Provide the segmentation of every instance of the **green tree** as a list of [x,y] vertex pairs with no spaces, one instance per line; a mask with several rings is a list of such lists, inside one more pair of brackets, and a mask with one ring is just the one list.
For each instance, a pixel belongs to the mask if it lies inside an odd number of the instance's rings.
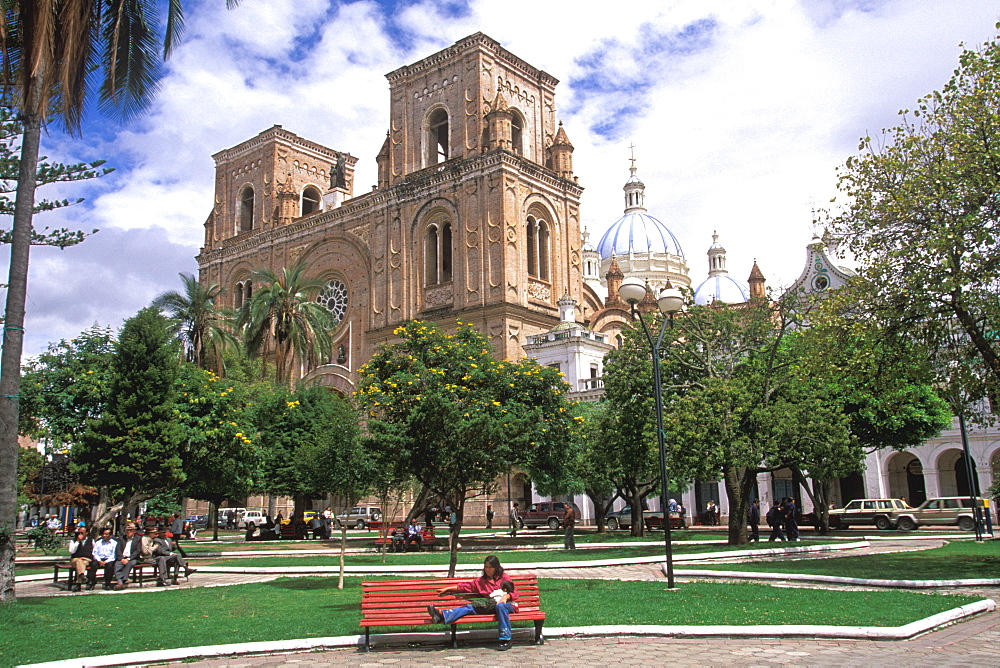
[[183,293],[173,291],[162,294],[155,299],[152,305],[166,312],[176,333],[184,345],[185,359],[200,368],[210,368],[217,374],[223,374],[223,352],[237,342],[230,329],[234,319],[232,314],[218,304],[219,298],[225,294],[225,289],[214,283],[203,285],[193,275],[181,273],[180,277],[184,286]]
[[575,428],[562,454],[562,466],[554,468],[527,471],[540,495],[551,496],[561,494],[585,493],[594,505],[598,533],[605,533],[605,518],[618,494],[613,473],[619,470],[619,453],[607,445],[610,440],[602,427],[606,417],[607,402],[580,402],[573,406]]
[[[101,497],[93,521],[98,524],[105,522],[121,508],[131,509],[138,503],[185,481],[182,454],[184,431],[178,419],[177,402],[178,353],[176,339],[170,334],[168,321],[153,308],[148,307],[126,321],[121,331],[112,362],[108,401],[102,416],[88,423],[88,428],[72,451],[73,466],[84,482],[98,487]],[[114,506],[108,508],[110,499],[118,501]]]
[[42,454],[33,448],[20,448],[18,454],[18,469],[17,492],[18,496],[17,501],[18,505],[30,504],[31,500],[26,493],[26,486],[29,480],[35,477],[42,468],[44,464],[44,458]]
[[241,307],[236,326],[242,330],[248,355],[266,357],[272,350],[274,354],[276,383],[287,385],[291,382],[291,372],[294,361],[318,364],[327,360],[331,352],[330,333],[334,324],[328,311],[314,299],[324,286],[323,280],[306,278],[306,265],[301,262],[290,268],[284,268],[280,275],[265,269],[254,272],[251,277],[254,287],[253,296]]
[[20,433],[46,443],[50,452],[65,452],[79,440],[89,421],[101,416],[107,401],[110,384],[112,363],[116,341],[111,329],[95,325],[71,339],[48,345],[46,351],[26,363],[23,374],[21,408],[19,412]]
[[[79,132],[90,86],[98,78],[99,105],[126,118],[137,114],[155,94],[159,60],[156,31],[159,6],[155,3],[114,0],[9,0],[3,4],[3,20],[0,24],[0,77],[3,105],[15,108],[22,123],[23,133],[10,244],[11,250],[7,296],[4,316],[5,333],[0,361],[0,536],[9,533],[14,526],[18,409],[24,318],[30,246],[33,238],[32,218],[35,211],[41,129],[53,111],[57,111],[69,132]],[[0,602],[14,599],[14,548],[12,542],[0,539]],[[167,5],[167,18],[162,55],[167,56],[178,38],[182,25],[181,0],[171,0]],[[231,7],[240,0],[226,0]]]
[[[19,140],[22,129],[12,109],[0,106],[0,214],[13,216],[15,207],[8,194],[16,191],[19,175]],[[105,168],[103,160],[72,164],[50,163],[42,156],[36,168],[37,188],[52,183],[86,180],[103,176],[112,172],[113,168]],[[53,246],[64,248],[78,244],[88,236],[86,232],[64,228],[50,230],[46,228],[42,231],[32,229],[31,244]],[[57,200],[43,199],[35,202],[34,213],[54,210],[82,202],[83,198],[72,200],[65,199]],[[12,230],[2,230],[0,234],[0,243],[11,243]]]
[[[211,504],[209,516],[215,518],[218,506],[227,499],[237,499],[246,496],[260,484],[262,453],[254,439],[251,404],[256,398],[257,383],[225,378],[191,364],[182,364],[178,380],[178,420],[184,432],[182,454],[183,468],[186,478],[178,493],[184,496],[207,501]],[[218,539],[218,524],[212,520],[213,539]]]
[[304,387],[292,392],[281,386],[274,386],[268,396],[260,398],[254,419],[263,458],[261,488],[269,492],[295,498],[295,513],[301,516],[307,499],[320,497],[335,489],[338,484],[337,454],[344,450],[342,444],[357,439],[358,423],[356,414],[346,400],[327,388],[316,386]]
[[458,322],[455,334],[448,334],[426,322],[410,321],[393,331],[400,341],[380,348],[371,361],[360,369],[361,381],[356,397],[367,421],[369,447],[384,461],[393,459],[417,481],[453,507],[458,520],[450,535],[451,554],[449,574],[453,576],[457,558],[457,545],[467,499],[490,490],[496,479],[516,466],[537,470],[559,466],[572,428],[572,416],[565,395],[567,385],[558,372],[526,358],[517,362],[495,360],[488,339],[469,325]]
[[849,158],[839,174],[839,188],[849,199],[832,222],[834,232],[842,236],[860,264],[858,280],[849,288],[855,309],[887,324],[892,331],[918,336],[934,350],[949,346],[951,323],[956,323],[982,363],[979,387],[966,389],[979,392],[990,391],[998,407],[1000,307],[997,297],[1000,272],[1000,236],[996,233],[1000,207],[1000,40],[995,38],[978,49],[961,52],[957,69],[943,89],[918,100],[915,110],[901,110],[901,124],[876,138],[862,137],[859,155]]

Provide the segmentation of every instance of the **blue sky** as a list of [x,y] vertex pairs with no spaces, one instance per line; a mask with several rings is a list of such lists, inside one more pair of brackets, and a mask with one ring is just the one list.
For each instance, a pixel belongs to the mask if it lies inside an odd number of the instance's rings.
[[36,355],[48,342],[71,337],[95,323],[117,327],[159,293],[180,287],[178,272],[195,272],[204,222],[213,204],[213,155],[277,123],[302,136],[358,157],[356,193],[375,183],[375,156],[385,136],[388,114],[387,72],[427,56],[478,30],[487,33],[523,59],[558,78],[557,111],[575,147],[574,166],[584,191],[582,217],[594,241],[621,215],[630,146],[633,142],[650,212],[669,226],[684,248],[696,284],[708,273],[705,255],[714,229],[727,249],[730,273],[744,281],[755,258],[773,287],[790,284],[799,274],[812,233],[810,208],[827,206],[836,193],[835,168],[856,151],[858,137],[897,124],[896,112],[945,83],[957,61],[960,41],[972,46],[993,38],[1000,5],[990,0],[726,0],[545,1],[333,2],[326,0],[245,0],[231,12],[222,0],[188,0],[185,38],[166,65],[159,95],[145,115],[128,124],[91,114],[83,138],[68,138],[54,126],[43,140],[43,154],[65,161],[104,159],[117,170],[100,181],[51,187],[45,196],[87,197],[87,203],[38,218],[39,225],[102,229],[100,233],[71,250],[33,248],[27,315],[25,355]]

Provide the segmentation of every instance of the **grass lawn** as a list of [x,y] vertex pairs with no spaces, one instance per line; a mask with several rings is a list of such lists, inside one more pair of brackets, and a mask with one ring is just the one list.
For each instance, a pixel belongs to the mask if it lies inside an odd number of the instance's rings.
[[[96,595],[82,600],[78,597],[23,598],[0,607],[0,665],[13,665],[114,653],[204,645],[358,634],[360,630],[360,578],[348,578],[345,590],[337,590],[335,577],[285,578],[270,582],[226,587],[158,591],[154,594]],[[774,623],[897,626],[980,599],[976,596],[924,594],[893,591],[861,592],[782,588],[753,584],[692,583],[668,593],[663,582],[542,579],[540,585],[548,627],[601,624],[745,624]],[[31,633],[11,632],[15,629],[31,629]]]
[[1000,541],[992,540],[979,543],[972,541],[952,541],[941,547],[913,552],[784,561],[731,564],[704,564],[690,567],[702,569],[809,574],[878,579],[939,580],[1000,577]]
[[[613,547],[571,551],[559,549],[541,550],[497,551],[498,556],[503,564],[534,562],[585,561],[617,559],[663,555],[663,545],[654,546]],[[217,566],[273,567],[294,566],[339,566],[339,552],[326,555],[241,557],[237,559],[220,558],[199,560],[198,565]],[[450,556],[447,551],[398,554],[390,553],[385,555],[384,565],[447,565]],[[749,550],[764,550],[770,547],[766,542],[742,546],[712,545],[688,545],[678,544],[673,546],[673,555]],[[370,566],[383,565],[383,556],[377,553],[345,554],[345,564],[353,566]],[[481,564],[487,552],[467,552],[463,541],[463,550],[458,553],[458,564]]]

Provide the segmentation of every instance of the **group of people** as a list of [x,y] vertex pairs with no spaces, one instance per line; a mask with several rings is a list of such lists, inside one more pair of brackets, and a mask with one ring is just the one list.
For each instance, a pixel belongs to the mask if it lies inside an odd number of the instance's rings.
[[391,534],[391,541],[390,551],[395,552],[406,552],[411,543],[415,543],[418,552],[422,550],[423,536],[423,526],[417,522],[417,518],[411,518],[410,523],[405,528],[398,526],[394,528]]
[[[800,541],[797,516],[797,507],[794,500],[790,496],[774,501],[765,515],[765,520],[771,531],[768,541]],[[747,513],[747,518],[750,529],[749,541],[759,543],[760,503],[759,499],[754,499]]]
[[72,568],[71,591],[80,591],[85,585],[88,590],[93,590],[97,583],[98,571],[103,571],[103,589],[123,590],[128,586],[132,569],[139,564],[154,564],[157,586],[177,585],[180,569],[184,568],[185,578],[197,571],[189,566],[178,541],[179,533],[166,534],[166,530],[158,526],[148,527],[143,535],[139,535],[136,524],[128,523],[122,536],[114,537],[111,527],[102,528],[99,539],[94,540],[85,527],[79,527],[69,544],[70,562]]

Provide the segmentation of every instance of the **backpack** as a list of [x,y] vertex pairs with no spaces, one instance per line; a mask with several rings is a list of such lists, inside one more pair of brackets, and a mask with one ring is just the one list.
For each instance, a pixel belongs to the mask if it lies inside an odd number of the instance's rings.
[[767,512],[765,516],[768,526],[774,527],[778,520],[778,506],[772,506]]

